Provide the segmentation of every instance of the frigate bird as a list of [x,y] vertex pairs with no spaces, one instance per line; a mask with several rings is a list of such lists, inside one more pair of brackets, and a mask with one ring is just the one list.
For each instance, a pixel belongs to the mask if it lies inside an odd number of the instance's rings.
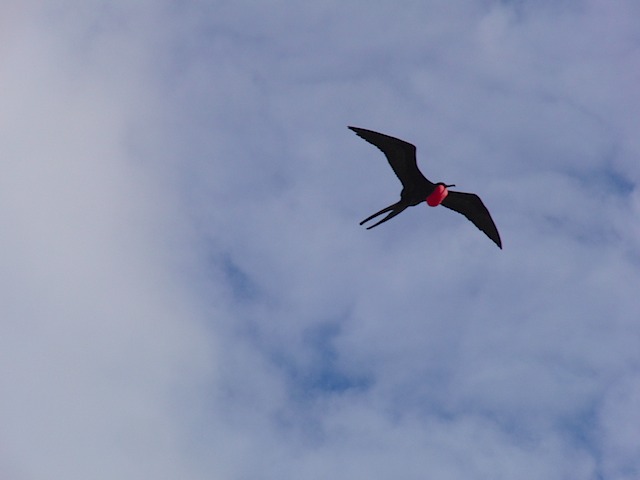
[[497,229],[489,212],[477,194],[447,190],[455,185],[448,185],[442,182],[434,183],[427,179],[419,170],[416,159],[416,147],[411,143],[377,132],[357,127],[349,126],[350,129],[363,139],[379,148],[385,155],[391,167],[403,186],[399,201],[377,212],[360,222],[361,225],[384,213],[391,212],[381,220],[366,229],[370,229],[393,218],[409,207],[417,205],[425,201],[430,206],[434,207],[440,204],[463,215],[482,231],[502,250],[502,243]]

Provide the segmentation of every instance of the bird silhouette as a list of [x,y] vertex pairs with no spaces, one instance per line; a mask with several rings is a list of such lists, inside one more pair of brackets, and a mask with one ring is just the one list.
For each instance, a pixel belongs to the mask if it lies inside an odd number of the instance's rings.
[[349,126],[350,129],[363,139],[379,148],[385,155],[390,165],[403,186],[400,200],[368,217],[359,224],[361,225],[384,213],[391,212],[381,220],[366,228],[370,229],[393,218],[410,206],[414,206],[426,201],[428,205],[434,207],[440,204],[463,215],[482,231],[502,250],[502,243],[497,229],[488,210],[478,196],[472,193],[459,192],[447,190],[456,185],[448,185],[442,182],[434,183],[428,180],[419,170],[416,160],[416,147],[408,142],[377,132],[357,127]]

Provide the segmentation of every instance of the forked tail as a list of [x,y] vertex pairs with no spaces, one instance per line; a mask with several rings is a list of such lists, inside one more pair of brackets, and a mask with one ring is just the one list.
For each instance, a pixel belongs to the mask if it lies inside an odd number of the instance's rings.
[[359,224],[362,225],[372,219],[380,215],[390,211],[388,215],[378,222],[371,226],[367,227],[367,229],[373,228],[389,220],[397,215],[406,209],[409,205],[402,205],[400,201],[379,211],[368,217]]

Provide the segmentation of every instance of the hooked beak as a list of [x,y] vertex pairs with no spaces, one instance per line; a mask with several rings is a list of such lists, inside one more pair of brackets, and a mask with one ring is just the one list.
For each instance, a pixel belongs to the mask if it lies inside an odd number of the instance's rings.
[[454,184],[450,184],[452,185],[445,185],[445,188],[455,187],[456,185]]

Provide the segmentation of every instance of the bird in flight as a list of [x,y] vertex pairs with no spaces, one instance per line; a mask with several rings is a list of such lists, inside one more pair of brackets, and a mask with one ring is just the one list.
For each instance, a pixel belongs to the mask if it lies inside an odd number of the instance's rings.
[[448,185],[442,182],[432,183],[419,170],[416,160],[416,147],[408,142],[377,132],[357,127],[349,126],[357,135],[378,148],[384,153],[390,165],[403,186],[401,197],[399,201],[377,212],[360,222],[361,225],[384,213],[391,212],[381,220],[366,229],[370,229],[393,218],[409,207],[417,205],[424,201],[430,206],[434,207],[440,204],[463,215],[482,231],[502,250],[502,243],[497,229],[487,209],[479,197],[472,193],[459,192],[447,190],[456,185]]

